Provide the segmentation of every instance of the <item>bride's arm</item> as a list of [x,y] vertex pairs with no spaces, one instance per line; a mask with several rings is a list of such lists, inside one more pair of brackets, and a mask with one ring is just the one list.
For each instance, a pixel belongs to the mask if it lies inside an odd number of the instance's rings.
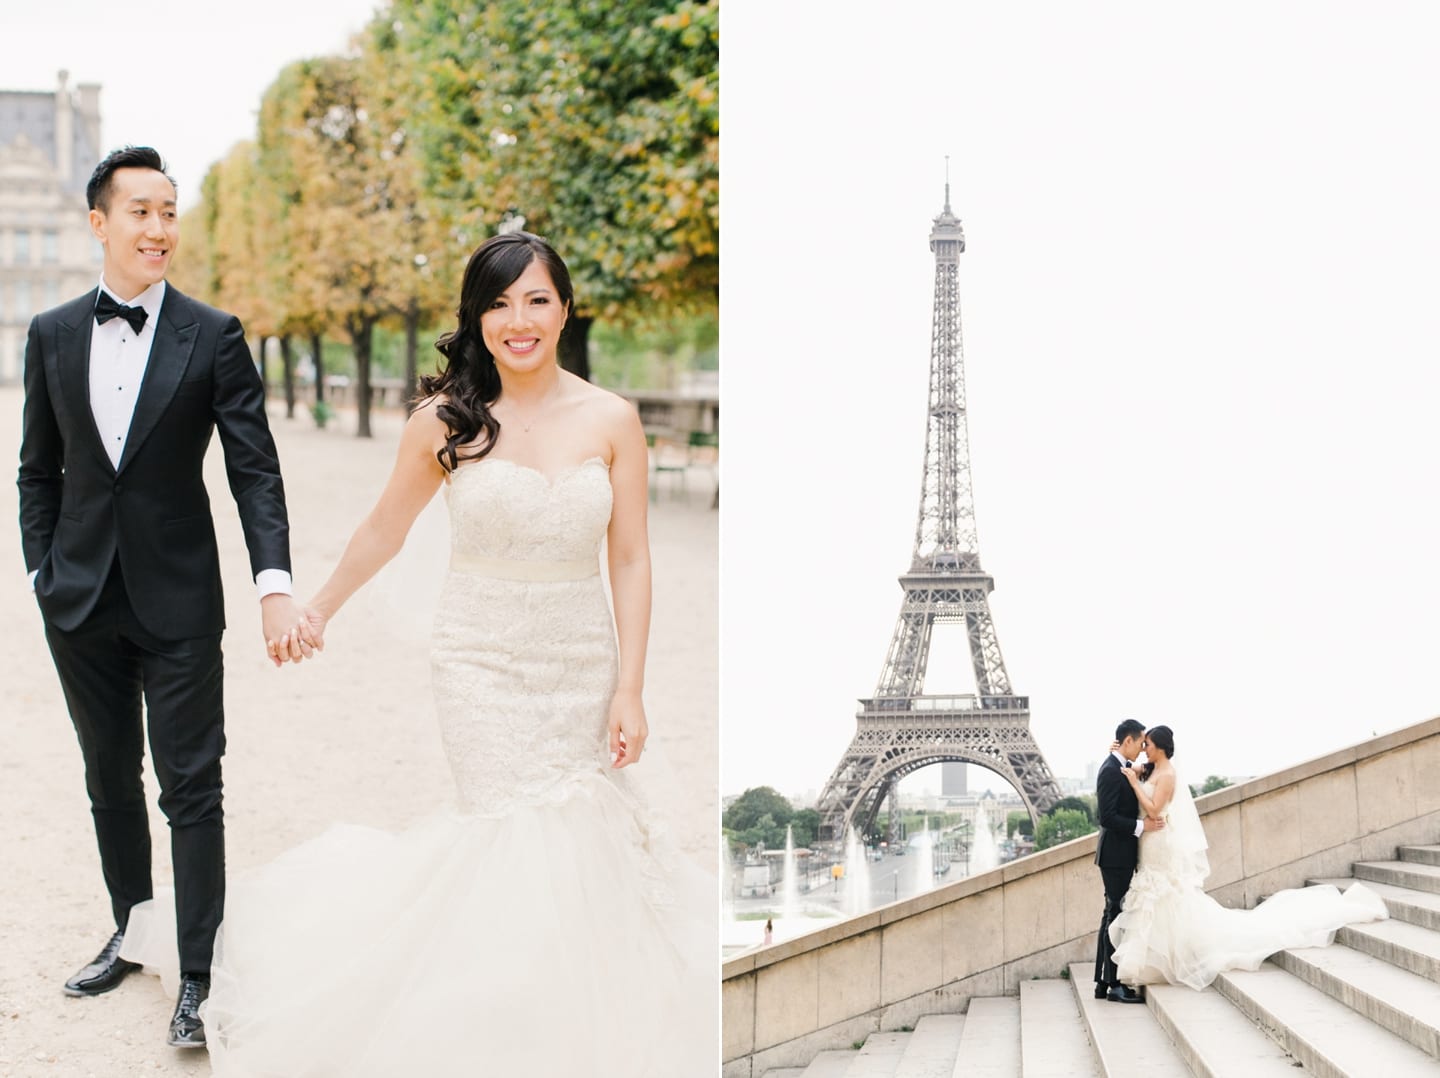
[[401,549],[410,528],[446,475],[436,456],[448,433],[445,424],[435,415],[434,399],[419,404],[405,426],[393,470],[378,501],[354,532],[337,566],[305,611],[317,635],[345,602]]
[[610,470],[613,499],[611,519],[607,533],[608,566],[619,650],[619,678],[608,715],[610,748],[616,768],[637,762],[649,732],[643,708],[642,695],[651,607],[651,568],[647,526],[648,494],[648,451],[639,415],[629,403],[618,399],[606,403],[616,409]]
[[1153,794],[1147,794],[1139,778],[1132,769],[1127,769],[1123,772],[1130,781],[1138,801],[1147,816],[1158,819],[1168,805],[1174,794],[1174,771],[1156,776]]

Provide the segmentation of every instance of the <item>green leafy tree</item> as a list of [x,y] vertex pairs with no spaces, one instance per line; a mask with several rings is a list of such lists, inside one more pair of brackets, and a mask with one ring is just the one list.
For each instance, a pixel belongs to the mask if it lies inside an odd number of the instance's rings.
[[1063,808],[1045,815],[1039,821],[1035,828],[1035,849],[1041,850],[1064,843],[1092,832],[1098,828],[1085,812],[1075,809]]
[[818,811],[812,808],[806,808],[795,812],[790,821],[793,831],[793,839],[796,847],[808,847],[815,841],[819,833],[820,819]]
[[379,18],[389,24],[387,44],[414,83],[412,129],[418,132],[430,191],[456,209],[455,227],[473,243],[508,223],[545,235],[567,259],[575,279],[579,304],[562,345],[562,362],[569,369],[588,376],[587,336],[593,318],[626,318],[659,306],[674,310],[714,310],[718,301],[719,110],[718,93],[718,4],[679,0],[625,0],[536,6],[525,0],[493,0],[479,5],[458,0],[397,0]]
[[1198,790],[1194,786],[1190,787],[1192,796],[1196,797],[1215,792],[1233,785],[1229,780],[1217,775],[1209,775]]
[[725,810],[722,819],[723,826],[737,832],[742,832],[755,825],[765,815],[771,816],[772,825],[778,825],[782,832],[782,845],[784,826],[791,821],[794,811],[789,801],[770,786],[749,788]]
[[1028,812],[1022,811],[1013,811],[1007,814],[1006,831],[1007,838],[1012,838],[1018,833],[1026,837],[1034,838],[1034,824]]
[[1069,810],[1081,812],[1093,823],[1095,819],[1095,810],[1089,801],[1084,798],[1075,796],[1067,796],[1060,799],[1047,811],[1046,815],[1051,815],[1060,810]]

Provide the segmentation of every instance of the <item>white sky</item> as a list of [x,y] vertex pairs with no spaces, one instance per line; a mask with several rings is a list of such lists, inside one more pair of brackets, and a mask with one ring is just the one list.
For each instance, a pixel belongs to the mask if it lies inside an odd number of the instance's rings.
[[[853,734],[856,698],[872,694],[901,602],[896,576],[909,566],[920,486],[933,266],[926,236],[943,200],[943,155],[952,154],[952,205],[967,230],[960,285],[981,562],[997,581],[991,604],[1013,686],[1031,697],[1033,730],[1056,773],[1082,776],[1122,717],[1173,725],[1183,774],[1260,774],[1440,713],[1440,512],[1435,491],[1440,380],[1440,145],[1431,133],[1440,110],[1440,16],[1425,4],[947,4],[909,5],[728,3],[722,18],[723,284],[722,793],[766,783],[792,794],[822,787]],[[952,638],[947,681],[936,648],[929,689],[974,692],[961,639]]]
[[331,0],[319,5],[290,0],[252,0],[234,5],[191,0],[157,0],[135,7],[95,0],[45,0],[7,4],[0,33],[0,89],[53,91],[58,70],[68,70],[70,83],[100,82],[102,154],[125,144],[151,144],[161,151],[177,181],[181,211],[194,205],[205,171],[238,141],[253,137],[261,96],[283,66],[296,59],[344,52],[351,35],[365,27],[377,0]]

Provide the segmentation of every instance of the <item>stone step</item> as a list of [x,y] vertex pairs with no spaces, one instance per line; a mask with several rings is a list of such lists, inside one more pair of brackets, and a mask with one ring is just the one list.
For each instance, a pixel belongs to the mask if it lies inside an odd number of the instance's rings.
[[1400,860],[1406,862],[1440,866],[1440,845],[1423,845],[1419,846],[1403,846],[1399,848],[1398,855]]
[[1436,983],[1440,983],[1440,933],[1432,929],[1393,919],[1385,921],[1345,926],[1338,931],[1335,938],[1336,942]]
[[1102,1078],[1071,986],[1061,979],[1023,981],[1020,985],[1022,1072],[1025,1078]]
[[1347,946],[1337,944],[1323,948],[1302,948],[1283,951],[1271,957],[1274,964],[1345,1005],[1368,1020],[1398,1036],[1436,1059],[1440,1059],[1440,984]]
[[1092,977],[1094,966],[1077,963],[1070,966],[1070,983],[1101,1072],[1108,1078],[1191,1078],[1191,1073],[1171,1040],[1147,1005],[1123,1004],[1095,998]]
[[[1366,881],[1366,886],[1380,896],[1385,903],[1392,919],[1402,921],[1440,932],[1440,894],[1382,882]],[[1356,880],[1352,877],[1342,878],[1318,878],[1306,882],[1335,885],[1343,890]]]
[[1396,885],[1420,891],[1440,894],[1440,867],[1413,862],[1395,860],[1380,862],[1360,862],[1353,865],[1353,873],[1358,879]]
[[1153,985],[1146,988],[1147,1004],[1196,1078],[1289,1078],[1300,1064],[1244,1014],[1211,987],[1199,992],[1183,986]]
[[955,1066],[949,1078],[1022,1078],[1021,1031],[1021,1016],[1020,999],[1013,997],[982,997],[969,1000]]
[[807,1071],[807,1068],[788,1068],[773,1069],[766,1071],[762,1078],[803,1078]]
[[951,1078],[956,1063],[965,1022],[964,1015],[928,1015],[919,1019],[895,1071],[895,1078]]
[[1214,988],[1274,1039],[1309,1073],[1326,1078],[1435,1078],[1436,1059],[1269,961],[1255,971],[1232,971],[1218,975]]
[[847,1078],[894,1078],[905,1049],[913,1034],[908,1032],[877,1032],[870,1034],[843,1074]]
[[[859,1052],[852,1050],[826,1050],[819,1053],[801,1073],[802,1078],[844,1078],[850,1066],[857,1058]],[[769,1072],[764,1078],[770,1078],[770,1074],[775,1072]]]

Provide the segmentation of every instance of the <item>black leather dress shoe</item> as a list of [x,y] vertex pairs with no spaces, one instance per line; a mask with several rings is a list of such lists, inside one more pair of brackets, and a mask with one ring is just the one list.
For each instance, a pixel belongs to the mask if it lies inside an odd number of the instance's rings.
[[1094,991],[1095,998],[1098,1000],[1105,1000],[1108,995],[1109,987],[1106,983],[1097,982]]
[[64,984],[63,991],[69,996],[91,996],[105,993],[116,987],[130,973],[140,968],[139,964],[120,959],[119,952],[125,936],[123,931],[116,931],[95,959],[80,970]]
[[1116,985],[1109,990],[1106,997],[1110,1001],[1139,1004],[1144,1002],[1144,998],[1141,993],[1125,985]]
[[200,1005],[209,995],[209,982],[189,975],[182,975],[180,989],[175,1010],[171,1020],[167,1040],[168,1046],[180,1048],[203,1047],[207,1044],[204,1027],[198,1012]]

